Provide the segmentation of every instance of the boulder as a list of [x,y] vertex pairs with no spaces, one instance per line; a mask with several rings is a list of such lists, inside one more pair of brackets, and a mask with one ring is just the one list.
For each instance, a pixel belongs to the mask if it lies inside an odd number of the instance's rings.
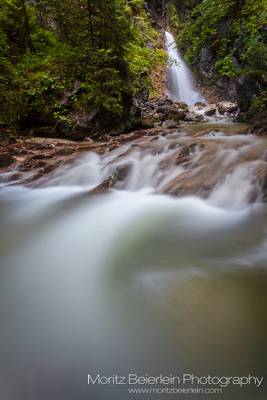
[[207,109],[204,114],[204,115],[209,116],[214,116],[216,113],[217,109],[214,107]]
[[176,105],[172,104],[173,105],[169,105],[159,106],[157,109],[157,113],[162,114],[163,114],[165,120],[166,119],[173,119],[177,120],[181,119],[185,116],[186,112],[186,110],[184,109],[179,109]]
[[156,125],[155,124],[159,123],[160,119],[155,115],[147,115],[141,118],[141,123],[142,127],[147,128],[152,128]]
[[157,106],[161,106],[173,104],[173,102],[169,97],[165,96],[160,98],[155,102]]
[[179,125],[177,121],[171,120],[167,119],[169,120],[165,120],[162,125],[162,127],[166,128],[167,129],[171,129],[180,127],[179,126]]
[[217,104],[216,107],[221,115],[227,113],[232,114],[238,111],[238,107],[236,103],[228,102],[221,102]]
[[204,116],[200,114],[194,113],[193,111],[189,111],[191,112],[187,113],[186,117],[186,121],[193,122],[200,122],[204,121]]
[[187,113],[189,110],[189,109],[188,105],[184,102],[177,102],[179,101],[175,102],[176,106],[180,109],[182,109],[186,111]]
[[197,102],[193,105],[199,109],[202,109],[206,107],[206,104],[202,102],[198,101],[200,102]]

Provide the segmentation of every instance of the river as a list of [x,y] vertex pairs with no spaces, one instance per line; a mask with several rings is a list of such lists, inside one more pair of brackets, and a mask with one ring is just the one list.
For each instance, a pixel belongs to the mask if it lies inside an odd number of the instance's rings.
[[[88,377],[135,374],[152,376],[193,374],[197,376],[263,376],[266,371],[267,326],[266,305],[267,275],[266,271],[267,251],[266,210],[262,180],[266,171],[266,140],[245,134],[246,127],[229,121],[213,121],[203,124],[193,124],[155,135],[141,136],[105,154],[88,153],[52,173],[34,188],[7,184],[2,186],[0,194],[1,232],[0,307],[1,329],[0,352],[0,377],[1,398],[14,400],[125,399],[133,397],[123,385],[88,384]],[[218,398],[264,400],[264,384],[259,388],[252,384],[224,387]],[[117,177],[112,189],[102,194],[91,191],[115,172]],[[146,398],[181,398],[186,395],[153,393]],[[193,399],[202,396],[188,393],[186,398]],[[208,387],[193,383],[187,387]]]
[[[126,389],[116,386],[87,386],[87,374],[125,374],[129,372],[156,374],[181,374],[191,372],[197,374],[232,375],[255,374],[261,376],[266,369],[266,293],[267,283],[266,266],[267,250],[266,213],[261,191],[254,179],[264,164],[265,141],[249,135],[237,134],[241,126],[225,124],[225,132],[206,123],[205,128],[194,126],[166,136],[140,138],[102,156],[90,153],[68,166],[56,171],[48,180],[35,189],[7,185],[1,192],[1,251],[0,312],[2,324],[0,350],[2,390],[8,399],[82,398],[128,398]],[[90,196],[90,191],[113,170],[124,165],[123,176],[109,193]],[[262,392],[251,386],[245,390],[224,389],[227,399],[237,398],[262,399]],[[176,165],[176,157],[186,144],[191,150],[183,164]],[[208,195],[200,189],[210,182],[214,186]],[[173,189],[175,197],[168,194]]]

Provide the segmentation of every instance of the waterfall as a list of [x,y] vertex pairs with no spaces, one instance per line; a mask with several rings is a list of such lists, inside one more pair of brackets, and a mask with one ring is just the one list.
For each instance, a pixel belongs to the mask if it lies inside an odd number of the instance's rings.
[[199,101],[205,101],[200,94],[196,91],[194,87],[191,73],[189,69],[184,61],[180,55],[176,45],[175,39],[171,33],[165,31],[166,44],[166,48],[168,52],[169,58],[169,65],[167,73],[167,89],[169,96],[175,100],[183,101],[190,105],[192,105]]

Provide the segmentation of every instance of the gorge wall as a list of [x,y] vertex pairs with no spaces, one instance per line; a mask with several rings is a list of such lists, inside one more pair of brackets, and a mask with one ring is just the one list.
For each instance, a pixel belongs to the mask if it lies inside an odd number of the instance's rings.
[[209,87],[215,87],[223,99],[238,102],[240,110],[249,118],[259,118],[264,116],[267,104],[267,77],[266,73],[267,61],[267,13],[265,0],[201,0],[174,0],[169,3],[169,18],[172,29],[176,32],[178,45],[183,51],[185,59],[190,65],[202,85]]

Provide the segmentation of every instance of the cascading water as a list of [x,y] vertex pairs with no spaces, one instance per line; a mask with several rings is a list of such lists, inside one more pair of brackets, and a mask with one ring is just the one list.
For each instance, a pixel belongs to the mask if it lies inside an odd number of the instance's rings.
[[[56,171],[47,179],[40,179],[38,188],[32,189],[15,186],[4,187],[0,195],[1,231],[0,307],[1,329],[0,352],[0,398],[14,400],[44,400],[125,399],[132,398],[127,385],[87,385],[87,377],[136,374],[143,375],[181,375],[185,373],[241,376],[250,372],[261,377],[265,369],[264,350],[266,346],[266,294],[267,234],[264,226],[265,210],[257,180],[264,170],[266,163],[264,140],[240,134],[234,125],[212,131],[210,125],[194,133],[190,128],[158,136],[141,137],[105,155],[90,153]],[[222,399],[259,399],[257,389],[251,385],[245,389],[219,393]],[[107,194],[93,194],[92,190],[112,176],[117,176],[113,189]],[[194,399],[196,395],[187,393],[187,399]],[[163,193],[170,193],[180,197],[172,197]],[[167,397],[177,399],[177,393]],[[149,394],[152,400],[159,396]]]
[[173,100],[177,100],[182,101],[190,105],[194,105],[198,101],[204,102],[203,97],[196,91],[194,87],[191,73],[189,69],[184,61],[180,55],[176,45],[175,39],[171,33],[165,31],[166,50],[167,48],[169,59],[169,65],[167,73],[167,90],[169,95]]

